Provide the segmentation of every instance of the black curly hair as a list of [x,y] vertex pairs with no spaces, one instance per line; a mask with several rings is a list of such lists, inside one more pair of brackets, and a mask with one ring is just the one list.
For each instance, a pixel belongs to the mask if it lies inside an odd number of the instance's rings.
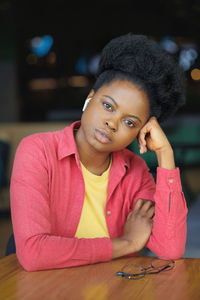
[[155,116],[159,122],[165,121],[169,117],[174,114],[177,109],[184,104],[185,100],[184,91],[184,74],[172,56],[164,50],[155,41],[148,39],[146,36],[129,33],[128,34],[112,39],[103,49],[98,69],[96,82],[93,87],[95,92],[102,86],[116,80],[127,80],[135,84],[139,88],[146,92],[147,95],[150,102],[150,116]]

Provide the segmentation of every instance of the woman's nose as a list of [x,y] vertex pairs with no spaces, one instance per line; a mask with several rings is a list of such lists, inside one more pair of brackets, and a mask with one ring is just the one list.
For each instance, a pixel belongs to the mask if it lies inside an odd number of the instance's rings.
[[110,121],[106,121],[106,127],[107,127],[114,132],[118,131],[117,130],[117,126],[116,122]]

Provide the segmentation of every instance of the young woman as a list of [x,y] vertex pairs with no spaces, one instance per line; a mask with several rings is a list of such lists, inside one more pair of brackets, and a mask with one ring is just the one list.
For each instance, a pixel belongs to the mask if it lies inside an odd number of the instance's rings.
[[[105,261],[125,255],[134,255],[146,246],[162,259],[179,259],[184,253],[186,237],[186,204],[182,191],[179,170],[175,165],[172,147],[159,124],[174,112],[184,101],[182,73],[171,57],[152,41],[141,35],[128,34],[111,40],[103,50],[96,82],[87,98],[81,120],[60,131],[35,134],[25,138],[21,142],[16,153],[11,182],[11,212],[18,259],[24,268],[29,271],[75,266]],[[148,150],[155,151],[158,162],[156,185],[143,159],[126,149],[129,144],[137,138],[141,154]]]

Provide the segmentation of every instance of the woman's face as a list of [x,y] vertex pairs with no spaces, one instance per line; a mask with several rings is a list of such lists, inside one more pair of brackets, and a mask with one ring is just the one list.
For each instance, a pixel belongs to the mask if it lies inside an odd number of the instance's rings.
[[131,143],[137,136],[140,130],[145,124],[149,117],[149,102],[146,93],[129,81],[116,80],[108,84],[103,86],[96,91],[96,93],[92,90],[88,96],[92,98],[82,116],[80,129],[85,142],[96,151],[105,152],[111,152],[121,150]]

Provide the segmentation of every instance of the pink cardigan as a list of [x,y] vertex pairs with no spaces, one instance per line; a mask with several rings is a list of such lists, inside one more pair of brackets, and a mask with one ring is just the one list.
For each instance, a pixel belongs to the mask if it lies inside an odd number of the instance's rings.
[[[112,257],[112,244],[109,238],[79,239],[74,237],[80,219],[84,198],[84,182],[81,170],[79,158],[73,134],[73,128],[80,126],[80,122],[76,122],[60,131],[35,134],[25,138],[21,142],[17,150],[12,173],[10,194],[11,198],[11,208],[13,227],[16,244],[17,256],[22,266],[29,271],[58,268],[90,264],[98,262],[109,261]],[[186,221],[187,209],[185,200],[182,192],[179,169],[169,170],[158,168],[156,185],[143,159],[124,148],[124,150],[113,153],[113,162],[111,167],[108,188],[108,195],[105,210],[106,221],[110,238],[122,237],[124,224],[128,214],[133,208],[137,199],[140,198],[153,200],[156,204],[153,231],[146,246],[161,258],[177,259],[183,255],[185,249],[186,235]],[[169,198],[172,202],[169,208]]]

